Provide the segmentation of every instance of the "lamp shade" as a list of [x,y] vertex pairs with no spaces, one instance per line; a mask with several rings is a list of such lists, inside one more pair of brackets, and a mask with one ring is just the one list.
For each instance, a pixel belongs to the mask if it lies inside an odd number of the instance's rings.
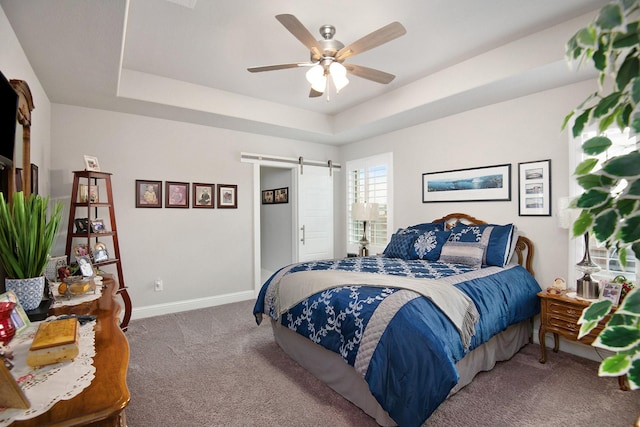
[[325,91],[327,78],[324,72],[324,68],[320,65],[315,65],[309,69],[306,74],[306,78],[309,83],[311,83],[311,87],[316,91],[322,93]]
[[333,82],[336,88],[336,92],[339,93],[341,89],[348,85],[349,81],[347,77],[347,71],[345,67],[341,64],[337,62],[333,62],[329,67],[329,71]]
[[365,221],[371,221],[375,220],[379,218],[379,205],[376,203],[352,203],[352,219],[356,220]]

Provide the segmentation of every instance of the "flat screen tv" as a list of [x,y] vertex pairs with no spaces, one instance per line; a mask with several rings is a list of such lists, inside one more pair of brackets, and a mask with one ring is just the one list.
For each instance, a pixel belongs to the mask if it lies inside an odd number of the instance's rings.
[[15,141],[15,137],[17,121],[18,95],[4,75],[0,72],[0,169],[10,169],[13,164]]

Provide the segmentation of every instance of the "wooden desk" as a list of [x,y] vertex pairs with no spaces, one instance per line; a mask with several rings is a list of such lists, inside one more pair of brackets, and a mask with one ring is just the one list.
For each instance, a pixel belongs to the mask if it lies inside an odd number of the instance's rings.
[[47,412],[37,417],[27,420],[14,422],[11,426],[31,426],[35,427],[50,426],[126,426],[124,411],[130,400],[130,395],[126,382],[129,357],[129,347],[126,337],[120,328],[118,314],[121,308],[115,299],[116,283],[112,276],[104,275],[102,297],[97,300],[73,306],[65,306],[53,310],[52,314],[93,314],[97,316],[97,322],[95,328],[95,341],[96,353],[94,357],[95,377],[89,386],[74,398],[58,402]]

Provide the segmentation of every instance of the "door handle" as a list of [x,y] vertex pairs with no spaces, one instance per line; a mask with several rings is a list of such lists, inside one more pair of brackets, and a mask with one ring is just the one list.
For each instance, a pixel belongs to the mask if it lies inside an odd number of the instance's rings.
[[302,232],[302,238],[300,240],[304,246],[306,239],[306,232],[305,225],[303,225],[300,229]]

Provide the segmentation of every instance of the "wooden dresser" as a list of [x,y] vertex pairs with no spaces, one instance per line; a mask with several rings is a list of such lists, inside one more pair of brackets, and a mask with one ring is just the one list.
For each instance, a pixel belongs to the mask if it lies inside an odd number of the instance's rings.
[[119,325],[120,321],[118,317],[121,308],[114,298],[118,285],[111,275],[104,275],[102,296],[97,300],[73,306],[60,307],[51,313],[56,315],[67,314],[93,314],[97,316],[97,322],[95,328],[95,338],[96,354],[94,358],[95,377],[89,386],[74,398],[58,402],[47,412],[37,417],[27,420],[14,422],[11,426],[101,426],[126,426],[124,411],[130,400],[130,395],[126,382],[129,357],[129,346],[126,338]]

